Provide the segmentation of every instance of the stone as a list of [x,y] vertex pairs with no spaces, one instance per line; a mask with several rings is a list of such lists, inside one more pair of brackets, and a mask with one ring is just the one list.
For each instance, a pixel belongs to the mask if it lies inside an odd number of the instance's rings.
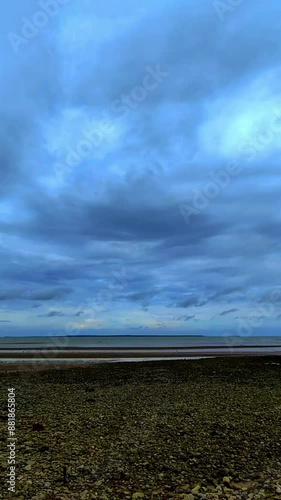
[[199,485],[201,484],[197,484],[191,491],[192,494],[197,494],[199,491],[201,486]]
[[223,483],[226,484],[230,484],[230,482],[231,478],[228,476],[224,476],[223,479]]
[[180,488],[181,491],[189,491],[191,490],[191,486],[188,484],[184,485],[181,485]]
[[253,483],[252,481],[247,481],[249,482],[243,482],[231,483],[231,486],[233,489],[246,491],[252,487]]

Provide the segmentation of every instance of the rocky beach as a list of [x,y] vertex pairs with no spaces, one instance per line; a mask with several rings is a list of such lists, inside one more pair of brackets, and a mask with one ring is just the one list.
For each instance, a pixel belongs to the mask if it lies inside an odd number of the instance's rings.
[[[281,361],[279,357],[240,357],[188,360],[90,364],[75,366],[54,367],[47,370],[34,370],[30,367],[21,371],[1,370],[0,423],[2,451],[1,456],[1,499],[14,498],[25,500],[57,500],[172,499],[240,499],[281,498]],[[8,495],[6,482],[7,464],[7,387],[14,387],[16,395],[16,493]]]

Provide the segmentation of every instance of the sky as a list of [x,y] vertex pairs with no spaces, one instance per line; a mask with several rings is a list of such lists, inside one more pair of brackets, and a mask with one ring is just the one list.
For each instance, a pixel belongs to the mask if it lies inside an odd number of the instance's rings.
[[280,204],[281,92],[280,1],[232,0],[142,0],[105,1],[97,0],[14,0],[3,7],[0,22],[0,63],[2,76],[0,86],[0,273],[0,335],[99,334],[177,334],[236,335],[276,334],[281,319]]

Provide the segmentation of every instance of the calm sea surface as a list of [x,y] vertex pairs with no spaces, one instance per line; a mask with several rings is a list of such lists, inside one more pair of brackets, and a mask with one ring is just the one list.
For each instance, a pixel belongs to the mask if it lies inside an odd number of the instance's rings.
[[131,348],[140,347],[146,348],[155,347],[169,347],[173,348],[178,347],[205,346],[224,346],[228,347],[235,346],[252,346],[257,345],[262,346],[277,345],[281,346],[281,337],[249,336],[251,337],[225,337],[221,336],[213,337],[209,336],[204,337],[178,336],[113,336],[67,337],[59,336],[37,337],[33,336],[30,337],[0,338],[0,348],[5,349],[13,348],[24,349],[30,348],[63,347],[67,348],[76,347],[88,347],[92,348],[99,347],[103,347],[122,348],[127,347]]

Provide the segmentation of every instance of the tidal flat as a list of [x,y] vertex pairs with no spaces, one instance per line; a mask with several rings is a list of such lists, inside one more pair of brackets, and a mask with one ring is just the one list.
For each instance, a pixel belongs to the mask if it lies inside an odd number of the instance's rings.
[[[172,499],[192,500],[201,499],[281,499],[281,356],[265,356],[261,357],[225,357],[205,359],[89,364],[83,366],[51,367],[45,370],[1,371],[0,376],[0,438],[2,451],[0,457],[0,498],[6,500],[10,498],[25,500],[59,500]],[[9,494],[6,481],[7,467],[7,394],[10,387],[16,388],[16,493]]]

